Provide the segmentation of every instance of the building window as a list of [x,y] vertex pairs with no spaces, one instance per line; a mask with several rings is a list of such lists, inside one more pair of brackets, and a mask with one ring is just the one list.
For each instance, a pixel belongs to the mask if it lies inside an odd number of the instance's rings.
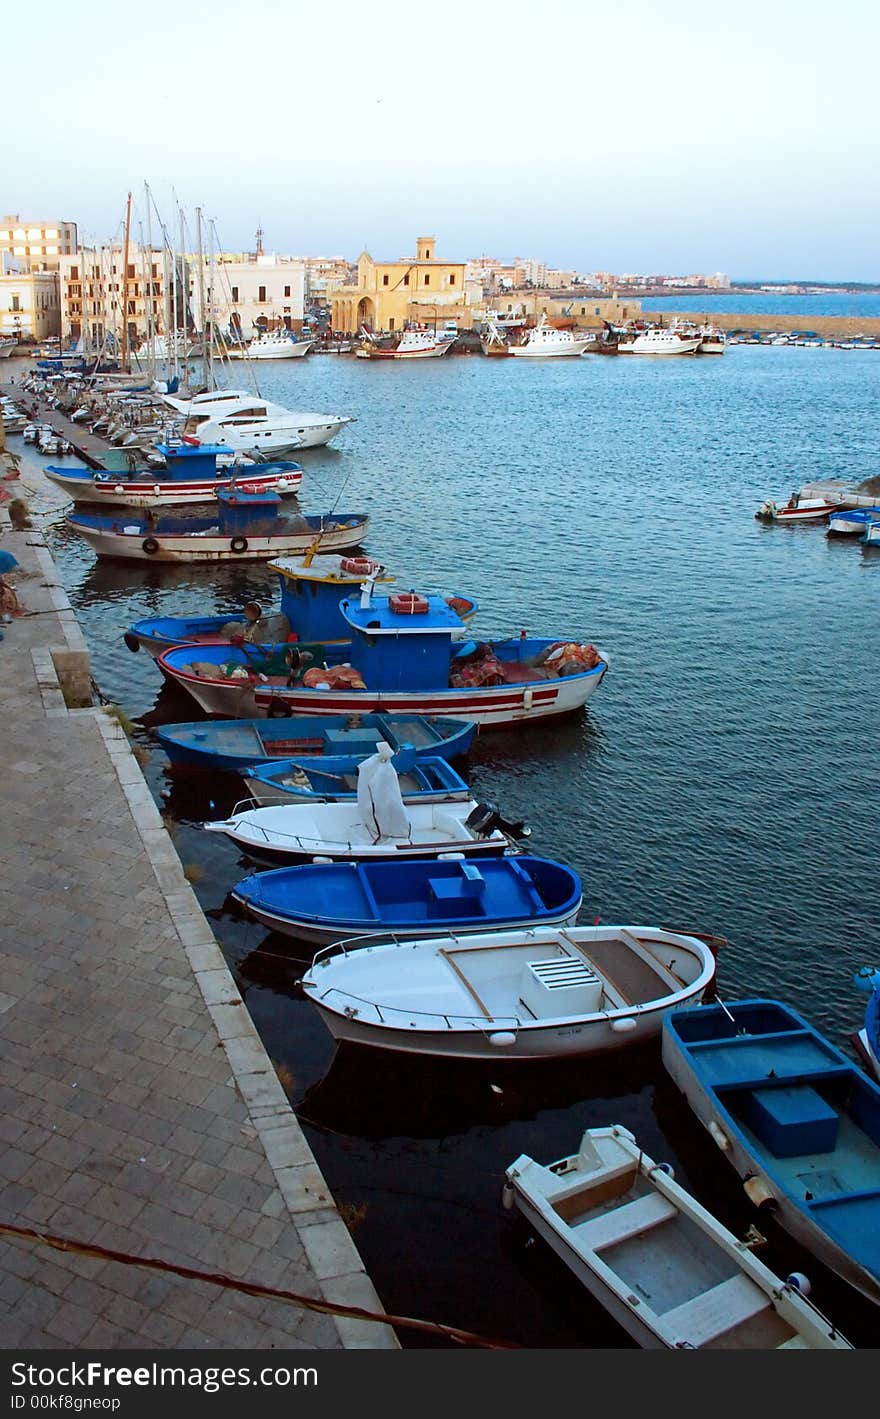
[[403,282],[404,286],[409,286],[410,282],[409,273],[404,274]]
[[595,307],[595,313],[598,317],[599,316],[601,315],[601,311],[599,307]]
[[455,285],[455,273],[450,273],[449,282],[450,286]]
[[429,287],[430,283],[430,274],[425,274],[424,279],[424,285]]
[[395,331],[395,318],[390,316],[389,321],[389,331]]
[[284,297],[288,299],[291,295],[291,289],[290,285],[284,285]]
[[132,262],[127,265],[127,278],[132,281],[135,277],[135,266]]
[[14,312],[18,312],[21,310],[20,299],[17,294],[12,294],[11,299],[11,310]]
[[389,283],[389,278],[388,274],[383,274],[383,287],[387,287]]
[[266,302],[266,287],[262,285],[258,289],[258,300],[261,304]]
[[231,291],[231,295],[232,301],[237,303],[239,299],[239,288],[236,286],[232,286]]

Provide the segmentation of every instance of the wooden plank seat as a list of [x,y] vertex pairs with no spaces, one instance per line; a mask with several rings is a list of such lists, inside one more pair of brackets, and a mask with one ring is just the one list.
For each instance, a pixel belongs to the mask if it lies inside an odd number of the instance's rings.
[[732,1330],[770,1307],[770,1302],[762,1290],[744,1273],[738,1272],[719,1284],[666,1312],[663,1316],[664,1327],[670,1327],[680,1340],[699,1347]]
[[676,1207],[659,1193],[653,1191],[598,1217],[588,1219],[576,1225],[579,1241],[595,1251],[616,1245],[654,1227],[671,1220],[678,1215]]

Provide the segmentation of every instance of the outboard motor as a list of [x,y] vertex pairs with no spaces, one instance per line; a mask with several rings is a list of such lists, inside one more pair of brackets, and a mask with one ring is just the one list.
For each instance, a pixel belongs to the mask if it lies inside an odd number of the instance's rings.
[[493,831],[499,830],[514,840],[521,840],[530,836],[530,829],[523,820],[506,820],[496,805],[489,803],[479,803],[471,812],[465,821],[468,828],[480,837],[489,837]]

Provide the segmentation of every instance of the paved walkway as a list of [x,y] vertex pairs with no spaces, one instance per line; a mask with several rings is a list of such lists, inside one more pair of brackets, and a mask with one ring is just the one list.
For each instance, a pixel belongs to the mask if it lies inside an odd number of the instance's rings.
[[[0,1221],[379,1312],[382,1308],[234,984],[123,732],[102,709],[67,709],[56,672],[86,648],[39,531],[14,533],[0,507],[0,546],[18,557],[17,591],[30,614],[2,627],[0,667]],[[132,1265],[62,1253],[33,1242],[0,1239],[0,1346],[11,1347],[395,1348],[396,1336],[383,1324],[333,1317]]]

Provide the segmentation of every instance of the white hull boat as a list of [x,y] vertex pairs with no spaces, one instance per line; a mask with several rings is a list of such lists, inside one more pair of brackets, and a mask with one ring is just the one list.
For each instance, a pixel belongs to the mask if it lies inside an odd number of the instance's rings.
[[384,349],[367,336],[356,353],[358,358],[381,359],[412,359],[435,358],[445,356],[455,339],[424,330],[406,330],[396,346]]
[[164,402],[185,416],[184,434],[204,442],[218,442],[239,452],[253,451],[279,453],[286,450],[323,446],[338,434],[345,425],[354,421],[354,417],[293,410],[237,389],[209,392],[187,401],[167,395]]
[[756,519],[766,522],[784,523],[823,522],[841,506],[823,497],[802,497],[795,492],[786,505],[778,506],[773,499],[766,500],[755,515]]
[[315,343],[313,339],[299,340],[285,330],[264,333],[245,347],[231,347],[229,351],[230,357],[256,360],[297,358],[305,356]]
[[546,1059],[607,1052],[659,1037],[664,1013],[684,1001],[698,1003],[714,978],[715,959],[711,946],[699,938],[648,926],[603,926],[560,928],[552,926],[489,931],[462,939],[448,935],[407,941],[386,941],[348,951],[342,942],[317,956],[302,983],[335,1039],[408,1053],[468,1059]]
[[295,494],[302,483],[302,470],[290,464],[285,470],[273,472],[269,468],[248,475],[239,468],[218,469],[217,476],[210,479],[162,481],[157,474],[157,480],[133,479],[111,473],[102,476],[75,478],[65,477],[63,471],[47,467],[43,469],[45,476],[62,488],[75,503],[103,504],[138,509],[153,509],[214,503],[218,489],[229,489],[232,483],[242,492],[276,492],[283,497]]
[[573,331],[558,329],[547,322],[546,317],[542,316],[541,322],[528,333],[524,343],[520,345],[509,345],[508,352],[510,356],[522,358],[543,358],[573,356],[581,356],[592,342],[592,335],[577,335]]
[[625,1128],[618,1125],[585,1131],[578,1153],[545,1166],[522,1154],[505,1171],[504,1204],[516,1207],[591,1294],[642,1348],[677,1350],[853,1349],[851,1345],[807,1299],[804,1278],[793,1274],[783,1281],[674,1179],[668,1165],[654,1163]]
[[329,552],[349,550],[358,547],[364,540],[367,524],[365,516],[346,520],[328,518],[317,533],[314,527],[286,532],[279,529],[261,537],[250,531],[246,536],[218,532],[182,532],[177,534],[150,529],[142,523],[127,525],[124,519],[116,519],[107,527],[91,526],[75,517],[69,520],[77,532],[90,544],[97,557],[164,563],[177,563],[265,561],[273,557],[306,553],[313,546],[316,535],[320,535],[322,548]]
[[702,337],[698,335],[685,339],[673,330],[655,329],[638,334],[633,341],[620,341],[618,345],[618,353],[627,353],[645,355],[664,355],[668,356],[693,355],[702,347]]
[[[366,823],[357,802],[295,804],[265,807],[237,813],[225,820],[203,823],[205,830],[224,834],[252,858],[278,865],[305,860],[360,861],[378,859],[431,858],[449,854],[471,857],[499,855],[512,848],[511,838],[496,825],[499,816],[471,799],[461,802],[431,803],[409,802],[405,809],[410,829],[405,835],[377,834],[374,823]],[[489,831],[478,831],[477,823],[482,821]]]

